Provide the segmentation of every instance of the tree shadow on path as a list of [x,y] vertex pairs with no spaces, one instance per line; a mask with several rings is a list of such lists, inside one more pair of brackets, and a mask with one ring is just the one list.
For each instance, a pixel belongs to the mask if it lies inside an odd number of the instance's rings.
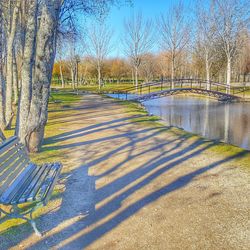
[[[198,139],[187,146],[180,149],[181,145],[189,139],[179,137],[175,146],[164,154],[160,153],[159,155],[140,165],[136,166],[134,170],[123,175],[110,183],[98,189],[95,188],[95,184],[98,179],[115,171],[119,171],[119,167],[121,167],[122,163],[117,164],[107,171],[98,176],[89,176],[87,168],[93,166],[104,158],[97,159],[90,163],[77,169],[71,176],[77,175],[84,171],[88,180],[89,178],[90,185],[83,185],[82,187],[87,192],[83,192],[83,198],[82,202],[84,202],[84,196],[88,193],[92,193],[92,202],[88,207],[88,211],[83,218],[64,228],[58,232],[54,233],[32,246],[31,249],[39,249],[46,243],[48,247],[56,247],[60,246],[60,249],[81,249],[88,246],[95,241],[116,227],[121,223],[139,211],[139,210],[163,196],[181,189],[188,185],[196,177],[222,164],[243,156],[244,152],[236,154],[203,167],[197,169],[181,176],[175,180],[161,188],[148,194],[131,204],[121,211],[123,201],[139,190],[141,190],[152,182],[157,178],[174,168],[178,167],[182,163],[189,160],[215,145],[215,142],[206,142],[204,145],[204,140]],[[123,150],[127,147],[130,148],[135,146],[139,141],[133,140],[134,141],[124,147],[120,146],[115,150],[108,153],[105,157],[112,157],[112,154],[117,154],[119,150]],[[51,216],[55,218],[57,213],[67,213],[72,215],[63,201],[60,210]],[[136,157],[140,157],[144,153],[148,153],[151,149],[147,149],[139,154],[127,158],[127,162]],[[72,186],[68,185],[63,200],[67,201],[67,189],[72,196]],[[104,201],[105,199],[109,199],[105,204],[98,208],[95,206],[99,203]],[[73,197],[71,197],[71,202],[76,202]],[[66,218],[60,218],[60,221],[69,218],[69,216]],[[102,221],[106,218],[111,218],[103,222]],[[183,173],[188,172],[184,168]],[[159,145],[160,148],[166,145]],[[165,143],[170,143],[174,143],[171,141]],[[156,134],[151,135],[156,137]]]

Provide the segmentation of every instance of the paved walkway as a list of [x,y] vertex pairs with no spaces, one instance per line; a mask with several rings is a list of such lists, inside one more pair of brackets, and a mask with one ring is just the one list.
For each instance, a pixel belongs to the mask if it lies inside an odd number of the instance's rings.
[[214,144],[197,138],[189,138],[177,130],[159,126],[155,127],[130,121],[136,117],[124,107],[109,100],[95,95],[85,95],[82,102],[70,116],[62,116],[56,120],[49,122],[63,122],[59,135],[50,138],[47,147],[56,150],[64,150],[67,159],[64,164],[64,170],[63,181],[64,191],[56,203],[51,202],[49,213],[37,219],[38,227],[47,233],[40,239],[32,233],[30,229],[23,230],[21,225],[16,239],[4,245],[16,249],[24,248],[29,249],[108,249],[248,249],[250,243],[249,228],[249,173],[237,167],[237,162],[239,155],[226,156],[213,150]]

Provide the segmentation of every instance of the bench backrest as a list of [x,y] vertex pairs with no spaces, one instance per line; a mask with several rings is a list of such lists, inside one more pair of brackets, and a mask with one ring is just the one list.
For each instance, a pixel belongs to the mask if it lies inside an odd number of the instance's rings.
[[16,136],[12,137],[7,139],[7,140],[0,144],[0,195],[4,192],[19,175],[24,169],[28,164],[30,161],[27,151],[24,145],[21,144]]

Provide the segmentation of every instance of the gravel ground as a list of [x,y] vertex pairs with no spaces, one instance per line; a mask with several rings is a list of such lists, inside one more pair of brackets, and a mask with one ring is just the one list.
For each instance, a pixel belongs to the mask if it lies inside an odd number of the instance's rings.
[[249,249],[250,243],[250,221],[249,170],[240,167],[237,154],[227,156],[212,149],[215,142],[205,141],[197,137],[187,137],[184,133],[172,128],[158,127],[131,122],[135,115],[127,110],[124,106],[102,97],[88,94],[84,96],[77,115],[58,118],[57,122],[63,122],[60,135],[50,138],[51,146],[55,145],[56,150],[64,149],[68,160],[64,162],[64,174],[60,186],[65,187],[62,196],[48,205],[48,212],[37,219],[38,226],[45,233],[42,238],[35,236],[27,224],[19,226],[16,236],[7,241],[0,237],[1,249],[86,249],[208,249]]

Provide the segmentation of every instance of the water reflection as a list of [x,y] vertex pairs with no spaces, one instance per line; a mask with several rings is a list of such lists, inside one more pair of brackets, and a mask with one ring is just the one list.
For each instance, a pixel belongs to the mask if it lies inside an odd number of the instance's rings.
[[144,104],[148,111],[153,114],[160,116],[168,125],[176,126],[182,128],[187,131],[195,133],[211,139],[218,139],[231,144],[237,145],[246,149],[250,149],[250,103],[233,103],[227,104],[218,102],[216,100],[182,96],[172,96],[146,101]]

